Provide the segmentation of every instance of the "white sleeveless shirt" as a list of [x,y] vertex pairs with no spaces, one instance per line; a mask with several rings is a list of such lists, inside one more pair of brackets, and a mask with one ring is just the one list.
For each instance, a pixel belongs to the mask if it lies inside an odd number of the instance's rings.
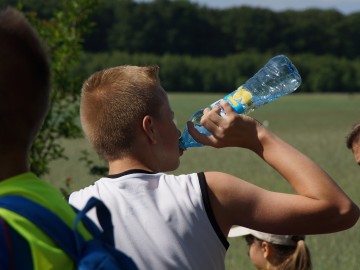
[[[225,255],[229,244],[217,224],[212,212],[208,197],[206,180],[203,173],[175,176],[162,173],[153,174],[142,170],[132,170],[121,174],[108,176],[96,181],[93,185],[71,194],[69,200],[72,205],[79,209],[83,208],[90,197],[96,197],[103,201],[111,213],[114,226],[115,242],[116,247],[134,260],[140,270],[168,270],[173,269],[188,270],[220,270],[225,269]],[[89,213],[89,217],[99,224],[94,211]]]

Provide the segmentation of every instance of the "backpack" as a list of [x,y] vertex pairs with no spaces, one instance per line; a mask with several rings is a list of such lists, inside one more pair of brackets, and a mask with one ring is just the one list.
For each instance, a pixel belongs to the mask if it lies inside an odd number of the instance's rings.
[[[75,219],[73,228],[68,227],[61,218],[43,206],[33,201],[18,195],[7,195],[0,198],[0,207],[7,209],[24,217],[40,228],[46,234],[62,249],[64,250],[75,263],[77,269],[82,270],[137,270],[138,268],[130,257],[115,248],[113,230],[110,211],[102,202],[94,197],[90,198],[85,207],[81,210],[74,209],[77,214]],[[102,230],[91,220],[86,216],[86,212],[95,207],[99,222],[102,228]],[[77,229],[81,220],[84,226],[91,234],[93,238],[89,240],[84,239]]]

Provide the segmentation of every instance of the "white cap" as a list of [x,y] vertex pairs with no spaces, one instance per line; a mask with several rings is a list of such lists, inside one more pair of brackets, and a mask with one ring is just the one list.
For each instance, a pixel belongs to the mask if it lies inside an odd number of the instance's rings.
[[237,227],[232,227],[229,233],[228,237],[237,237],[241,236],[252,235],[257,238],[274,244],[290,246],[296,246],[298,241],[300,240],[304,240],[305,236],[284,235],[270,234],[253,230],[249,229],[245,227],[235,226]]

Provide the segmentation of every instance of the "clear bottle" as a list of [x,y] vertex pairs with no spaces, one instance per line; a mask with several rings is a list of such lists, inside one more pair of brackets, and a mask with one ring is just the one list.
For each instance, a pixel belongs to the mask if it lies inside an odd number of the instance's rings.
[[[277,55],[269,60],[254,76],[249,79],[242,85],[234,91],[222,98],[227,101],[238,114],[246,114],[282,96],[290,93],[296,90],[301,85],[301,77],[296,68],[286,56],[282,55]],[[195,141],[188,132],[188,131],[186,126],[179,140],[179,148],[185,150],[190,147],[201,147],[203,145]],[[210,135],[210,132],[205,129],[200,123],[200,120],[203,114],[203,108],[193,114],[189,120],[193,122],[196,128],[202,133]],[[214,106],[220,106],[220,99],[209,106],[211,108]],[[225,117],[225,113],[221,110],[221,116]]]

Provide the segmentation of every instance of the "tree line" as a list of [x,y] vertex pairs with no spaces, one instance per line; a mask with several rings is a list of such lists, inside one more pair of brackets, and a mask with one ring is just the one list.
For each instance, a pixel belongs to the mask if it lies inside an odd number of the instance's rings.
[[[358,12],[347,15],[335,10],[308,9],[303,11],[296,11],[290,10],[278,12],[267,9],[246,7],[246,6],[223,9],[210,8],[186,1],[156,0],[149,2],[139,2],[132,0],[98,0],[99,4],[89,19],[95,24],[91,32],[84,39],[84,49],[89,52],[124,51],[131,53],[172,54],[199,56],[207,55],[214,56],[225,56],[231,54],[248,52],[267,53],[273,54],[279,52],[290,54],[309,53],[320,55],[332,55],[339,57],[353,58],[360,56],[360,7]],[[62,1],[54,0],[41,1],[35,0],[23,0],[23,8],[37,12],[39,17],[50,17],[59,6]],[[0,5],[18,3],[18,0],[0,0]]]
[[210,55],[215,56],[225,56],[231,54],[248,52],[267,53],[273,54],[279,52],[290,54],[311,53],[318,55],[333,55],[339,57],[353,58],[360,56],[360,12],[348,15],[344,15],[336,10],[328,10],[310,9],[302,11],[291,11],[275,12],[267,9],[244,7],[221,9],[212,9],[185,1],[156,0],[149,3],[141,3],[130,0],[105,0],[95,12],[93,19],[96,25],[92,34],[88,36],[85,42],[85,49],[92,52],[121,50],[132,53],[173,54],[188,54],[194,56]]
[[[360,12],[345,15],[335,10],[310,9],[302,11],[289,10],[280,12],[275,12],[268,9],[246,7],[246,6],[223,9],[210,8],[186,1],[156,0],[149,2],[140,2],[132,0],[96,0],[96,7],[88,17],[89,29],[82,37],[82,48],[85,53],[76,69],[71,73],[85,78],[94,71],[111,66],[123,64],[156,64],[160,66],[164,85],[168,91],[214,91],[225,92],[231,90],[251,76],[274,55],[286,54],[298,68],[303,79],[302,92],[358,92],[360,88]],[[49,19],[53,16],[54,10],[59,10],[61,1],[78,5],[79,0],[48,1],[22,0],[23,10],[35,11],[39,18]],[[14,4],[20,2],[15,0],[0,0],[0,4],[5,2]]]
[[87,52],[86,59],[81,66],[83,71],[91,72],[99,68],[122,64],[159,64],[165,88],[171,91],[228,91],[254,74],[272,55],[285,54],[293,60],[303,78],[302,92],[354,92],[360,89],[360,12],[346,15],[334,10],[309,9],[302,11],[291,11],[275,12],[268,9],[241,7],[222,9],[215,9],[184,1],[156,0],[144,3],[131,0],[103,0],[95,11],[93,18],[96,25],[91,34],[86,37],[84,47]]
[[[82,73],[84,77],[98,70],[119,65],[125,65],[129,64],[138,65],[158,65],[160,68],[160,77],[163,87],[169,92],[173,91],[182,92],[230,92],[234,90],[257,72],[274,54],[261,54],[253,52],[238,54],[234,54],[223,57],[202,56],[198,57],[194,57],[187,55],[182,55],[166,54],[162,55],[148,54],[130,54],[126,52],[114,51],[115,52],[93,53],[84,55],[81,59],[77,74]],[[326,92],[335,92],[352,93],[359,92],[360,86],[360,61],[343,58],[338,58],[334,56],[319,56],[311,54],[306,54],[288,55],[287,55],[297,68],[302,78],[302,84],[297,92],[305,93]]]

